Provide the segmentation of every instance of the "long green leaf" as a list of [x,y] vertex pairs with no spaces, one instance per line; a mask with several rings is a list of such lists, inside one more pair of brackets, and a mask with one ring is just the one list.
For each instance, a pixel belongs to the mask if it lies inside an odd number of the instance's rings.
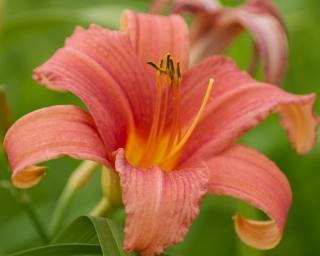
[[31,249],[20,252],[10,255],[11,256],[58,256],[56,255],[63,256],[76,256],[74,255],[80,256],[84,255],[87,256],[98,255],[102,255],[101,248],[99,245],[89,244],[79,244],[73,243],[75,244],[61,244],[45,246]]
[[[89,243],[99,245],[101,248],[103,256],[119,256],[138,255],[134,253],[128,253],[124,252],[122,244],[123,244],[123,236],[117,223],[109,219],[105,218],[89,216],[83,216],[78,218],[69,225],[71,226],[68,227],[54,239],[53,244],[66,243]],[[167,254],[167,253],[162,256],[172,256],[172,254]]]
[[108,219],[99,217],[83,216],[78,218],[67,228],[55,238],[53,242],[54,244],[65,243],[89,243],[98,244],[101,248],[104,256],[120,256],[133,255],[125,253],[122,247],[123,238],[121,233],[116,223]]
[[[13,254],[9,256],[54,256],[85,255],[120,256],[137,255],[134,253],[125,253],[122,246],[123,240],[122,232],[120,232],[118,225],[110,219],[90,216],[82,216],[75,220],[53,240],[51,245],[42,247],[35,248]],[[170,254],[162,254],[166,256]]]

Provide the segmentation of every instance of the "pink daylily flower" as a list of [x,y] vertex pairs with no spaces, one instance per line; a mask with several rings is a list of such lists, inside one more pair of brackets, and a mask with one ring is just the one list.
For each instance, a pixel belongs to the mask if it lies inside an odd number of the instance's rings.
[[35,111],[23,117],[12,126],[5,137],[4,145],[9,157],[13,183],[18,187],[27,188],[39,182],[45,169],[34,164],[63,156],[68,156],[78,159],[94,160],[114,169],[120,177],[126,214],[125,239],[124,246],[127,251],[136,251],[144,255],[155,255],[161,253],[165,248],[182,241],[198,213],[201,200],[206,193],[232,196],[241,199],[262,210],[270,217],[270,221],[252,221],[238,215],[234,218],[236,231],[244,243],[260,249],[273,248],[281,239],[291,201],[291,190],[287,179],[273,162],[253,149],[234,143],[242,134],[258,124],[272,112],[280,113],[282,124],[288,133],[290,140],[299,153],[307,153],[315,142],[317,121],[313,111],[315,95],[298,96],[285,92],[276,86],[255,81],[245,72],[239,71],[233,61],[226,57],[220,56],[211,57],[189,69],[188,29],[182,18],[176,15],[165,17],[136,13],[128,11],[123,14],[122,31],[116,32],[93,25],[87,30],[78,27],[72,36],[66,40],[65,46],[57,51],[47,62],[34,70],[34,79],[42,85],[54,90],[72,92],[84,102],[88,111],[76,106],[52,106]]
[[[252,58],[248,69],[251,73],[256,69],[261,57],[264,67],[264,81],[277,84],[280,84],[286,72],[287,67],[288,47],[285,25],[279,12],[270,0],[247,0],[241,7],[231,8],[221,6],[218,0],[173,0],[173,11],[177,13],[190,12],[195,15],[191,28],[192,60],[197,62],[205,57],[222,52],[244,31],[248,31],[251,35],[254,41]],[[168,3],[168,1],[159,0],[154,2],[152,12],[160,12]]]

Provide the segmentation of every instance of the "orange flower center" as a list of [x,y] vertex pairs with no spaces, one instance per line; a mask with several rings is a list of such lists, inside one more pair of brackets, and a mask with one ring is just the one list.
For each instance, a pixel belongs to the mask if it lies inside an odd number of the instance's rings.
[[159,166],[165,171],[171,171],[175,166],[178,160],[181,150],[190,137],[198,123],[209,99],[213,86],[213,79],[210,80],[207,90],[199,110],[191,124],[185,129],[181,126],[180,117],[180,93],[181,75],[180,62],[175,63],[171,55],[167,54],[158,64],[152,62],[148,62],[156,71],[156,92],[157,90],[155,108],[152,124],[150,130],[149,135],[144,137],[139,136],[135,131],[131,131],[125,148],[127,158],[130,163],[143,169],[146,169],[151,166]]

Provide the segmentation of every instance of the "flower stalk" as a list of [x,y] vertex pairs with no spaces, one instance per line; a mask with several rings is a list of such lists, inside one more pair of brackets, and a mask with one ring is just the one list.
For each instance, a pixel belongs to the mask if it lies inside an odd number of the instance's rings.
[[97,216],[104,217],[108,215],[112,208],[112,204],[110,202],[108,198],[104,197],[103,197],[97,205],[90,211],[89,215],[93,216]]
[[49,238],[48,236],[45,228],[41,222],[38,216],[31,203],[31,200],[29,196],[26,192],[20,191],[19,191],[13,187],[9,181],[5,180],[1,181],[0,186],[1,187],[8,190],[13,197],[18,201],[25,211],[37,232],[43,244],[48,244],[49,242]]
[[62,223],[69,206],[72,200],[76,194],[84,188],[99,166],[99,164],[95,162],[87,160],[82,162],[78,167],[72,174],[69,179],[59,199],[51,220],[49,228],[49,234],[52,235],[56,234]]

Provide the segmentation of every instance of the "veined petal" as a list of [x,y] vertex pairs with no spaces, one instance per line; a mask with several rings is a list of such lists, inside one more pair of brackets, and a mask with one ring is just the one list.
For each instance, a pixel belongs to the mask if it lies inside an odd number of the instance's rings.
[[208,179],[207,169],[202,165],[190,167],[186,169],[167,173],[156,167],[150,167],[146,172],[129,164],[125,158],[124,152],[122,149],[117,152],[115,165],[116,169],[120,176],[121,184],[123,191],[123,198],[127,215],[126,219],[125,236],[125,249],[128,251],[137,251],[144,255],[149,255],[160,254],[167,247],[180,242],[187,232],[192,222],[199,212],[199,205],[203,196],[206,192],[206,187]]
[[281,240],[288,212],[291,205],[291,191],[290,186],[285,176],[272,161],[256,151],[245,146],[241,145],[234,145],[219,155],[212,158],[206,162],[209,169],[210,177],[208,192],[218,195],[229,195],[241,199],[265,212],[271,219],[270,221],[255,221],[246,219],[237,214],[234,218],[236,231],[242,241],[248,245],[260,249],[270,249],[276,246]]
[[[70,39],[66,41],[66,46],[55,53],[53,57],[34,71],[34,79],[43,85],[55,90],[69,91],[81,98],[88,108],[95,122],[109,154],[125,144],[128,128],[135,121],[141,122],[145,124],[147,119],[151,120],[152,115],[146,114],[153,111],[151,102],[152,100],[152,93],[149,100],[145,96],[150,90],[149,81],[142,82],[144,70],[139,62],[139,58],[134,57],[133,51],[127,35],[117,32],[112,32],[93,26],[88,31],[78,28]],[[140,98],[145,98],[146,105],[144,105],[145,111],[141,105]],[[145,91],[141,89],[137,94],[138,85],[147,87]],[[129,96],[133,98],[128,99]]]
[[168,17],[145,14],[139,14],[129,11],[123,13],[122,24],[122,30],[128,31],[133,47],[141,58],[145,63],[148,61],[158,62],[165,54],[170,53],[175,60],[180,62],[182,70],[187,70],[189,57],[189,41],[188,28],[181,16],[173,15]]
[[127,100],[133,113],[136,127],[141,129],[145,129],[151,125],[152,117],[154,109],[155,93],[155,81],[154,76],[150,76],[146,71],[143,63],[132,47],[128,34],[124,32],[114,32],[96,25],[91,25],[89,29],[85,30],[81,28],[77,28],[73,36],[66,41],[66,48],[72,48],[85,54],[93,60],[105,70],[116,82],[121,89]]
[[106,159],[107,153],[103,143],[98,133],[95,125],[90,115],[78,107],[74,106],[54,106],[41,109],[28,114],[20,119],[10,128],[5,137],[4,146],[8,155],[10,166],[13,173],[12,180],[17,187],[24,188],[30,187],[39,182],[46,168],[34,166],[34,164],[63,156],[69,156],[78,159],[86,159],[100,162],[107,165],[108,163]]
[[241,72],[233,60],[229,57],[217,55],[206,59],[193,67],[183,74],[181,89],[182,100],[181,105],[181,109],[188,109],[182,117],[183,124],[190,121],[199,108],[202,102],[204,93],[206,92],[207,86],[210,79],[214,79],[214,87],[211,101],[214,101],[224,94],[234,89],[256,81],[245,72]]
[[[201,71],[201,65],[198,70],[200,74],[209,75],[211,70],[211,76],[215,79],[216,83],[212,93],[212,100],[207,106],[202,119],[193,133],[185,147],[181,161],[196,159],[199,153],[204,157],[209,157],[224,150],[229,146],[245,132],[254,127],[261,122],[270,114],[274,112],[280,112],[282,123],[289,135],[290,141],[299,153],[306,153],[311,149],[315,142],[316,138],[317,118],[313,112],[313,108],[315,100],[315,95],[313,94],[302,96],[287,93],[275,86],[257,82],[244,73],[238,71],[230,60],[221,61],[220,70],[218,62],[215,72],[214,68]],[[191,89],[185,93],[182,109],[188,109],[189,114],[193,112],[192,103],[196,107],[201,101],[206,83],[199,80],[202,83],[194,86],[200,90],[190,99],[191,93],[196,90]]]

